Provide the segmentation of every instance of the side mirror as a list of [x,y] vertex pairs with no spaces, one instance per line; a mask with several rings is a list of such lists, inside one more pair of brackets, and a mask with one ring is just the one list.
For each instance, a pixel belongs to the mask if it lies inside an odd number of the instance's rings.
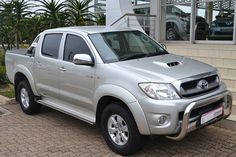
[[167,50],[167,46],[165,44],[161,43],[160,42],[160,46],[164,49]]
[[27,48],[27,54],[31,55],[32,53],[32,47],[31,46],[28,50]]
[[77,54],[75,55],[74,55],[73,59],[73,63],[77,65],[86,65],[93,66],[94,64],[94,63],[90,55],[86,54]]

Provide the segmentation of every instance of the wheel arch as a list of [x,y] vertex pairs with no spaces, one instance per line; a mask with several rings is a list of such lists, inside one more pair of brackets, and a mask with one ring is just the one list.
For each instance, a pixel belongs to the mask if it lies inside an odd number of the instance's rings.
[[103,111],[106,107],[108,105],[112,103],[113,102],[120,102],[124,105],[121,106],[128,110],[134,119],[138,128],[139,132],[144,135],[146,135],[150,134],[150,132],[146,118],[144,113],[140,105],[137,100],[130,92],[125,89],[124,88],[113,85],[104,85],[102,88],[101,86],[99,91],[96,91],[97,96],[96,97],[97,103],[95,111],[96,113],[96,124],[100,125],[101,120],[101,116]]
[[168,28],[168,26],[173,26],[171,27],[176,26],[177,28],[177,24],[176,23],[172,21],[168,21],[167,23],[166,21],[166,28]]
[[[22,66],[18,66],[14,73],[14,80],[15,92],[17,91],[16,89],[19,82],[23,80],[27,80],[30,85],[31,88],[34,94],[34,95],[38,95],[38,93],[35,87],[35,83],[32,75],[28,69],[26,67]],[[16,99],[17,100],[18,100],[17,96]]]

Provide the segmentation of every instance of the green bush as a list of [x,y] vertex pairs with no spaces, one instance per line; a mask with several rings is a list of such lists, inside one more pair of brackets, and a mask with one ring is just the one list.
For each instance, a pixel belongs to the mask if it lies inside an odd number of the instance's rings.
[[8,82],[8,80],[6,76],[6,71],[5,66],[0,66],[0,85],[7,84]]
[[0,47],[0,67],[2,65],[4,60],[3,53],[2,49]]

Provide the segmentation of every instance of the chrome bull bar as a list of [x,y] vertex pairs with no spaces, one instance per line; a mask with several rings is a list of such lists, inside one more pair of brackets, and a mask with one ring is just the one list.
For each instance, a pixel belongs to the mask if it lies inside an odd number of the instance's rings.
[[[186,108],[184,112],[183,120],[182,121],[180,133],[176,136],[165,136],[169,139],[176,140],[174,141],[179,141],[181,140],[190,132],[197,129],[196,124],[190,123],[189,124],[190,115],[192,111],[192,110],[196,108],[196,106],[203,104],[209,104],[215,102],[220,99],[225,98],[224,102],[226,103],[226,107],[224,110],[224,115],[221,117],[211,122],[212,123],[213,123],[223,118],[227,118],[231,113],[232,107],[232,96],[230,92],[228,91],[221,93],[214,96],[209,97],[199,101],[190,103]],[[228,100],[228,97],[230,97],[230,100]],[[225,111],[228,110],[227,112]]]

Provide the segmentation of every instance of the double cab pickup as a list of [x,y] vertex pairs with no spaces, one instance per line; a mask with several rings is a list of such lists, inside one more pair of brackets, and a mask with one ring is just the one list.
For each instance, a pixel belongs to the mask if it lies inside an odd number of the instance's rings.
[[147,135],[163,135],[170,139],[177,140],[181,140],[190,132],[213,123],[229,116],[231,112],[232,101],[232,97],[226,86],[222,81],[218,72],[214,67],[192,59],[168,53],[164,45],[155,41],[145,34],[140,31],[127,28],[99,27],[71,27],[46,30],[37,36],[30,47],[26,50],[13,50],[7,51],[5,59],[8,78],[15,86],[16,99],[19,103],[24,113],[31,115],[39,112],[42,105],[44,105],[68,114],[91,124],[96,124],[101,128],[105,141],[114,152],[123,155],[130,155],[141,149]]

